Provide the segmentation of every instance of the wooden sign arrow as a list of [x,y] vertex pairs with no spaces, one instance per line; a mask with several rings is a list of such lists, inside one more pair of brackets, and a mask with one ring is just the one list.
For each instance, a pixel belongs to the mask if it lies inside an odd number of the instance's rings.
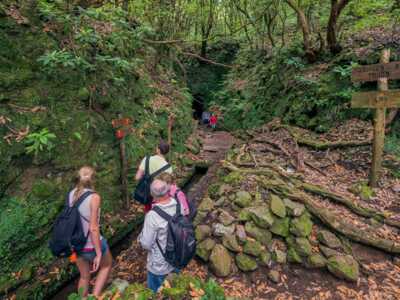
[[392,62],[390,63],[369,65],[357,67],[352,70],[352,82],[361,82],[376,81],[381,78],[394,79],[400,79],[400,62]]
[[400,107],[400,90],[391,90],[387,91],[381,91],[365,92],[361,92],[353,94],[351,104],[352,108],[396,108]]

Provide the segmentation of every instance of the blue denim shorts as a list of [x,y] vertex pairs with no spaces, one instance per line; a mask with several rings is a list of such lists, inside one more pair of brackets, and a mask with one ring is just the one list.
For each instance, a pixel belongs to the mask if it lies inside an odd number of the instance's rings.
[[[82,257],[84,259],[89,262],[92,262],[96,256],[96,254],[95,250],[91,250],[93,251],[82,251],[78,253],[78,256]],[[104,255],[109,247],[108,246],[107,240],[104,237],[101,241],[101,250],[103,255]]]

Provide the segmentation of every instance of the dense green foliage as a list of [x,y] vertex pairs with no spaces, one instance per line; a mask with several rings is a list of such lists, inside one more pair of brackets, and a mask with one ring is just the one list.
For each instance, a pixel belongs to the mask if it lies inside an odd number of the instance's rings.
[[[53,260],[47,248],[47,242],[52,222],[64,203],[66,192],[72,185],[76,170],[81,166],[87,164],[95,166],[97,171],[97,188],[102,197],[103,214],[117,212],[124,203],[121,198],[119,145],[110,122],[120,114],[134,119],[133,131],[125,137],[130,171],[129,178],[133,177],[139,158],[153,151],[159,139],[167,137],[167,121],[170,113],[176,117],[173,134],[173,151],[184,151],[184,143],[191,131],[191,97],[168,64],[157,60],[157,48],[144,44],[142,40],[152,36],[152,28],[133,23],[122,9],[110,6],[72,10],[61,2],[37,1],[36,5],[30,3],[20,6],[19,11],[26,19],[26,26],[19,24],[15,15],[9,16],[9,7],[1,5],[0,18],[0,118],[1,154],[0,171],[0,291],[20,283],[21,276],[15,273],[40,265],[44,267]],[[30,278],[32,272],[27,272],[26,279]]]

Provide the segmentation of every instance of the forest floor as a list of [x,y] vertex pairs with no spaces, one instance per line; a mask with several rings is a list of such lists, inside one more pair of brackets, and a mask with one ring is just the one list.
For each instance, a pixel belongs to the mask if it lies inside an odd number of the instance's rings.
[[[301,171],[307,183],[316,184],[350,199],[361,206],[373,208],[385,213],[392,221],[398,221],[399,201],[398,180],[391,176],[386,168],[379,188],[373,190],[373,194],[367,202],[348,190],[367,179],[370,160],[369,146],[318,149],[318,150],[302,145],[301,139],[294,140],[293,136],[314,139],[306,132],[290,134],[285,128],[271,130],[271,124],[249,133],[245,143],[240,142],[227,132],[199,130],[199,134],[203,146],[198,158],[209,161],[211,166],[205,176],[187,191],[190,198],[197,202],[203,198],[209,185],[216,179],[216,172],[221,166],[222,161],[233,144],[242,145],[236,162],[250,168],[261,167],[265,161],[271,161],[284,167],[289,174]],[[360,278],[354,284],[336,278],[325,270],[308,269],[300,265],[290,264],[279,265],[280,281],[277,285],[269,280],[265,268],[261,268],[251,273],[237,273],[226,278],[216,278],[217,282],[225,289],[227,296],[243,299],[361,299],[400,299],[400,265],[398,259],[383,251],[351,241],[352,252],[360,264]],[[146,253],[140,247],[136,239],[138,232],[131,234],[130,245],[116,256],[110,282],[118,278],[132,282],[146,282]],[[370,140],[372,133],[371,125],[358,121],[350,121],[326,134],[318,136],[318,141],[325,142],[350,139],[359,141]],[[340,204],[324,201],[323,197],[313,197],[317,203],[344,217],[348,221],[353,223],[361,229],[365,227],[367,235],[370,224],[368,220],[356,215]],[[183,272],[204,279],[213,276],[204,263],[197,259],[191,262]],[[400,239],[398,227],[385,224],[377,229],[380,236],[396,242]],[[392,159],[385,156],[385,161]],[[295,166],[292,170],[290,165]]]

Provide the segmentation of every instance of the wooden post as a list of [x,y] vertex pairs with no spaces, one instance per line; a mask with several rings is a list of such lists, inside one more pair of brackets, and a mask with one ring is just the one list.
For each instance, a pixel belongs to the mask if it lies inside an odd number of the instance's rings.
[[[385,130],[385,118],[386,108],[378,108],[375,110],[374,125],[374,134],[373,151],[372,164],[370,176],[370,187],[377,187],[380,173],[381,171],[382,159],[384,146]],[[378,81],[378,91],[388,91],[388,78],[380,78]],[[390,57],[390,49],[383,49],[381,56],[380,63],[389,63]]]
[[[126,157],[126,150],[125,141],[123,137],[120,141],[120,149],[121,169],[121,175],[122,195],[123,199],[125,202],[127,210],[130,206],[130,202],[128,190],[128,178],[127,180],[128,174],[128,167]],[[122,120],[122,115],[118,113],[118,118]]]

